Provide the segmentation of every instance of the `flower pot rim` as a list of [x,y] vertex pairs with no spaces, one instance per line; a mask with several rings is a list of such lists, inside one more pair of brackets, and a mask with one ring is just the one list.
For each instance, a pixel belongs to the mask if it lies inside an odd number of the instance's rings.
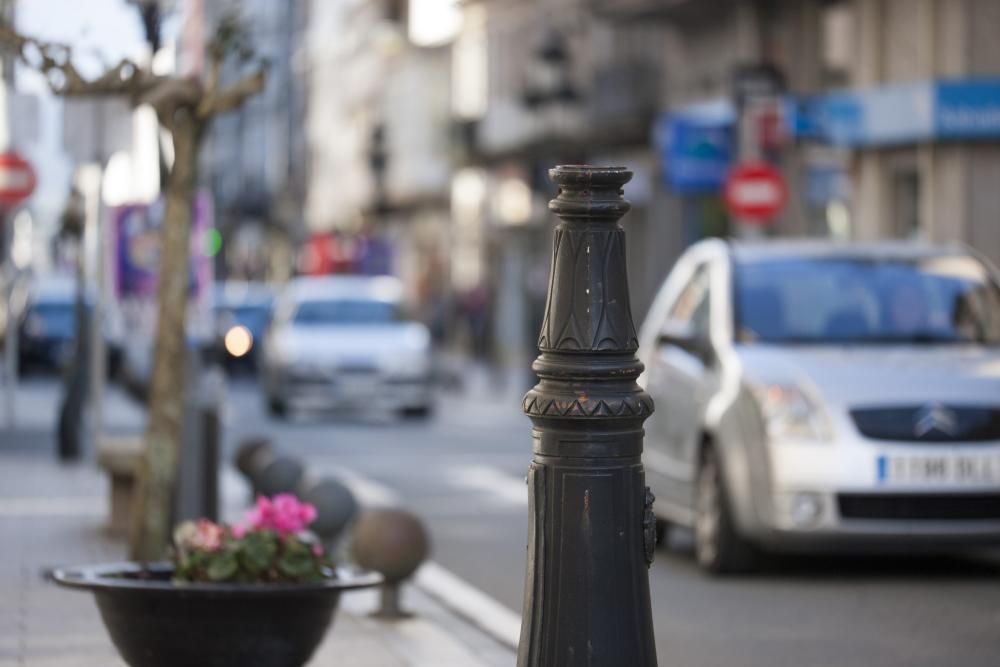
[[375,572],[347,567],[336,567],[336,577],[317,582],[296,583],[192,582],[175,582],[169,579],[138,579],[121,576],[147,571],[160,576],[168,576],[175,570],[170,562],[151,563],[145,568],[138,562],[115,562],[59,568],[52,572],[52,579],[61,586],[73,589],[95,592],[108,591],[152,591],[173,592],[189,594],[272,596],[325,594],[375,586],[383,582],[383,576]]

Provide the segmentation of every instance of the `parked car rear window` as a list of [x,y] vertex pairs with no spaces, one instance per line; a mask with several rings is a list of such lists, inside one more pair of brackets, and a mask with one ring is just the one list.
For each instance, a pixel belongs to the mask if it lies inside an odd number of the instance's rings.
[[830,258],[785,258],[737,262],[735,285],[735,314],[737,338],[743,342],[830,343],[966,343],[1000,344],[1000,290],[984,266],[970,256],[954,255],[907,259]]
[[300,325],[357,324],[384,324],[398,320],[398,304],[374,300],[344,299],[336,300],[310,300],[299,303],[293,317],[293,322]]

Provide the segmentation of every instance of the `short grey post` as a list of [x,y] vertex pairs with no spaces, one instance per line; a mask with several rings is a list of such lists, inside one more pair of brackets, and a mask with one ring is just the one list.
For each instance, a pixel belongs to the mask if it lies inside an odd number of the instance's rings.
[[541,354],[532,366],[541,380],[524,398],[523,408],[533,423],[534,456],[528,476],[530,521],[524,607],[518,659],[518,667],[656,667],[648,575],[655,542],[655,525],[642,465],[643,423],[653,410],[651,399],[635,382],[643,367],[635,356],[638,344],[630,309],[626,275],[624,231],[616,221],[630,209],[621,192],[632,173],[621,167],[561,166],[549,171],[560,192],[548,205],[562,220],[555,230],[552,267],[546,310],[538,345]]

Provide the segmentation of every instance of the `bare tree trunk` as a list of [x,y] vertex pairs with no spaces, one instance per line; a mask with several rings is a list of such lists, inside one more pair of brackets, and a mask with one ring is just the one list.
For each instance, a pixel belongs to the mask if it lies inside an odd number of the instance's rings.
[[158,312],[149,402],[145,452],[139,471],[132,515],[132,528],[130,536],[130,554],[133,559],[147,562],[165,557],[169,538],[181,440],[186,363],[185,325],[190,279],[190,237],[199,145],[202,133],[202,122],[188,109],[182,107],[166,122],[172,131],[175,159],[167,184],[165,213],[161,231],[161,263],[159,275]]

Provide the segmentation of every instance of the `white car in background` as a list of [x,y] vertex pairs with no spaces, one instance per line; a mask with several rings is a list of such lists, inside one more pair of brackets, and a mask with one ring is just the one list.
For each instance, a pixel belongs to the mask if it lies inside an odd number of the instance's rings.
[[431,387],[432,363],[430,335],[425,325],[404,319],[402,305],[403,285],[393,277],[333,276],[295,279],[287,287],[276,303],[273,319],[265,341],[263,365],[263,388],[271,415],[284,418],[293,409],[374,409],[395,411],[407,416],[428,416],[433,406]]
[[905,243],[838,244],[808,241],[757,243],[711,240],[694,245],[679,259],[651,308],[640,334],[640,358],[646,369],[640,381],[655,400],[656,411],[646,423],[646,448],[643,458],[658,518],[694,528],[696,556],[703,567],[715,572],[746,569],[760,550],[908,550],[918,547],[941,551],[1000,542],[1000,289],[994,269],[969,250]]

